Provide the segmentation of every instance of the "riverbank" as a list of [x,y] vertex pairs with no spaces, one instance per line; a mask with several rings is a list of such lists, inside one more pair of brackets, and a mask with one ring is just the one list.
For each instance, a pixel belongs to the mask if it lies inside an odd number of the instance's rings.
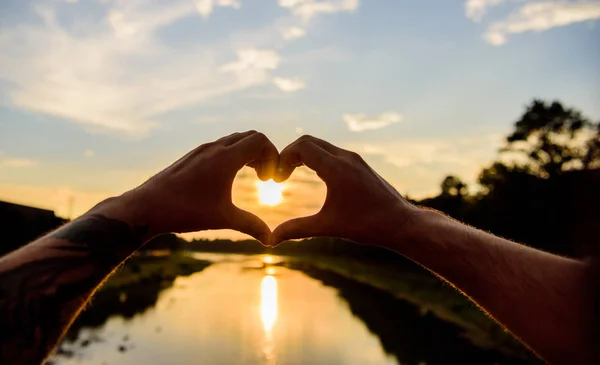
[[133,285],[158,281],[163,282],[166,284],[173,281],[178,276],[187,276],[203,270],[212,263],[209,261],[197,259],[183,252],[174,252],[161,255],[134,255],[123,265],[107,280],[100,290],[104,290],[117,289]]
[[[349,310],[355,318],[360,319],[371,333],[377,336],[382,349],[389,355],[396,357],[399,363],[416,364],[422,361],[434,364],[445,364],[467,359],[475,363],[488,364],[539,364],[523,347],[452,288],[419,267],[389,264],[323,255],[285,256],[268,258],[264,255],[248,257],[247,261],[239,257],[215,257],[178,252],[166,253],[162,255],[154,253],[134,256],[118,269],[93,298],[91,304],[76,321],[57,353],[63,357],[74,357],[86,352],[85,348],[93,344],[97,347],[109,340],[117,351],[126,352],[133,348],[132,340],[139,341],[139,334],[129,330],[118,332],[117,340],[107,338],[114,335],[103,330],[111,317],[117,316],[130,323],[139,323],[139,317],[153,316],[158,303],[173,290],[187,290],[174,280],[179,276],[185,276],[202,271],[212,263],[239,263],[240,275],[260,278],[265,275],[279,275],[287,270],[282,268],[273,270],[272,265],[281,265],[300,272],[336,290],[332,293],[341,302],[339,310]],[[222,282],[232,271],[225,269],[220,275],[202,276],[202,280],[212,283]],[[148,330],[159,334],[167,328],[166,320],[151,326]],[[247,270],[248,266],[263,271],[258,273]],[[308,295],[304,300],[315,300]],[[263,266],[250,266],[259,263]]]
[[409,272],[401,271],[393,267],[345,258],[339,258],[327,256],[286,256],[286,260],[280,264],[301,271],[308,271],[312,268],[328,271],[388,293],[401,300],[407,301],[420,307],[423,314],[430,313],[443,320],[458,326],[462,331],[462,335],[477,346],[486,349],[494,349],[511,356],[516,356],[537,363],[539,360],[517,340],[454,288],[431,274],[427,273]]
[[129,319],[155,306],[161,292],[165,289],[171,287],[178,276],[187,276],[201,271],[211,265],[210,261],[196,259],[186,253],[176,252],[166,255],[155,256],[151,255],[134,255],[113,273],[94,295],[88,306],[77,318],[66,335],[66,339],[73,341],[79,337],[79,331],[84,327],[98,327],[102,325],[112,316],[116,315]]

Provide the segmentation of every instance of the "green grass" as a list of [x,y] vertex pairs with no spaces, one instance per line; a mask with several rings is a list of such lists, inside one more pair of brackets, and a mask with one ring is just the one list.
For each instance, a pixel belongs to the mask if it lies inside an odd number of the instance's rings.
[[293,256],[286,258],[290,266],[299,268],[303,265],[309,265],[322,270],[326,270],[355,281],[374,287],[391,294],[397,298],[408,301],[433,314],[439,318],[459,326],[463,331],[463,335],[476,345],[483,348],[495,349],[510,355],[528,358],[533,356],[523,345],[481,310],[472,302],[454,288],[432,274],[407,272],[402,272],[393,267],[364,262],[346,258]]
[[180,252],[175,252],[165,256],[133,256],[112,275],[104,284],[102,289],[106,290],[111,289],[116,289],[129,286],[148,281],[173,281],[177,276],[186,275],[190,275],[195,272],[201,271],[211,264],[209,261],[199,260]]

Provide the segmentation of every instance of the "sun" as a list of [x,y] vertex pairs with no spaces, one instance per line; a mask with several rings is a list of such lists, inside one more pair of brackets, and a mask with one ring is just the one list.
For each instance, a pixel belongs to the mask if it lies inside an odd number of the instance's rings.
[[267,181],[257,181],[256,184],[259,202],[263,205],[273,206],[281,203],[283,199],[282,192],[285,188],[284,184],[274,182],[272,179]]

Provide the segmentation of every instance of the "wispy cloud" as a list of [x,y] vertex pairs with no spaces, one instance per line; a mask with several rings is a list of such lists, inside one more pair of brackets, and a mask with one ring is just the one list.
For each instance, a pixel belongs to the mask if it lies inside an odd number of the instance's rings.
[[242,6],[242,5],[241,1],[237,0],[217,0],[217,4],[218,6],[227,7],[231,7],[236,9],[240,9]]
[[[80,23],[76,31],[60,23],[55,3],[44,3],[35,7],[39,22],[5,29],[0,39],[0,80],[10,86],[1,90],[13,104],[19,107],[64,118],[83,125],[90,131],[111,131],[131,135],[143,135],[157,125],[155,116],[176,109],[210,100],[236,91],[271,82],[270,71],[279,65],[279,56],[274,52],[250,50],[238,53],[238,61],[228,62],[231,58],[230,44],[195,45],[185,49],[171,47],[160,41],[156,34],[158,30],[183,17],[195,14],[197,10],[193,2],[176,1],[167,3],[101,2],[106,7],[106,18]],[[218,72],[224,67],[238,72]]]
[[23,158],[12,158],[4,157],[0,156],[0,167],[15,168],[19,168],[30,167],[38,165],[38,162],[34,160]]
[[362,113],[356,114],[343,114],[343,119],[346,123],[350,131],[357,132],[361,132],[369,130],[374,130],[383,128],[395,123],[401,122],[403,118],[399,113],[393,112],[386,112],[388,113],[383,113],[376,116],[368,116]]
[[565,26],[574,23],[597,19],[600,19],[600,1],[559,1],[555,2],[548,2],[530,3],[523,6],[503,21],[497,22],[491,25],[485,33],[484,38],[491,44],[497,46],[501,45],[507,42],[507,38],[509,34],[516,34],[531,31],[544,31],[556,27]]
[[306,87],[306,85],[303,81],[298,78],[279,78],[279,77],[273,79],[274,84],[281,90],[287,92],[292,92],[297,91]]
[[340,0],[328,1],[302,0],[279,0],[279,5],[282,7],[289,8],[293,14],[297,16],[306,22],[310,20],[318,14],[330,14],[342,12],[350,12],[358,10],[359,0]]
[[280,63],[280,58],[276,51],[271,50],[249,49],[242,49],[237,52],[238,60],[224,65],[219,69],[224,72],[242,72],[250,70],[255,70],[276,69]]
[[68,186],[47,186],[16,184],[8,184],[0,183],[0,200],[3,200],[21,204],[53,210],[59,216],[67,218],[74,218],[84,213],[99,202],[118,193],[113,191],[107,192],[93,192],[74,189]]
[[504,2],[504,0],[467,0],[465,4],[465,15],[470,19],[476,22],[481,21],[487,10],[492,7],[496,6]]
[[280,32],[282,37],[287,40],[291,40],[303,37],[306,35],[306,30],[300,27],[294,26],[292,27],[286,28],[281,30]]
[[353,144],[345,146],[359,153],[377,170],[386,171],[385,177],[397,186],[401,192],[409,192],[412,197],[422,197],[437,193],[439,184],[446,175],[451,174],[457,175],[469,183],[475,183],[481,168],[489,164],[497,156],[497,150],[503,142],[502,134],[494,133],[463,137],[408,139],[401,138],[390,142],[377,142],[358,144]]
[[230,7],[236,9],[241,9],[241,2],[237,0],[195,0],[196,9],[201,16],[205,18],[209,17],[213,11],[215,6]]

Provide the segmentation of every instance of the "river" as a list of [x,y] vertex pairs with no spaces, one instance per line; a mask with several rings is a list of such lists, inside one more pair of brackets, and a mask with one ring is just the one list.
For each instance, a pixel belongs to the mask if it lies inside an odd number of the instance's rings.
[[197,258],[213,262],[206,269],[188,276],[180,276],[168,287],[159,291],[154,299],[125,313],[107,315],[95,323],[82,325],[63,342],[58,353],[48,362],[52,364],[87,364],[108,365],[131,364],[349,364],[442,364],[471,359],[477,363],[512,363],[511,359],[496,352],[479,349],[461,337],[455,328],[407,303],[403,303],[383,293],[352,281],[322,272],[303,272],[275,265],[282,257],[209,254],[194,254]]

